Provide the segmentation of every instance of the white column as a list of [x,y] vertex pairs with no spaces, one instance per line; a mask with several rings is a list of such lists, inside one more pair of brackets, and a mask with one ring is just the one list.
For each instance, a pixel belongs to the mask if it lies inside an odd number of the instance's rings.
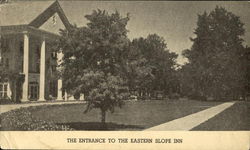
[[58,81],[58,87],[57,96],[57,100],[63,100],[62,93],[62,81],[60,78]]
[[69,100],[71,101],[76,99],[74,97],[73,95],[70,95],[68,99]]
[[39,100],[37,101],[45,101],[45,69],[46,63],[45,65],[46,61],[46,50],[45,39],[42,39],[41,49],[40,58],[40,78],[39,93]]
[[68,95],[66,91],[65,90],[64,99],[66,102],[68,99]]
[[8,81],[7,88],[7,95],[10,99],[11,98],[11,94],[12,94],[10,87],[10,83]]
[[23,73],[25,76],[25,78],[22,89],[22,99],[21,101],[23,102],[28,101],[29,97],[28,99],[28,86],[29,80],[28,82],[29,76],[29,37],[25,32],[24,37],[23,52]]
[[74,97],[74,95],[73,97],[70,93],[69,95],[65,89],[65,101],[68,101],[75,100]]
[[[63,100],[62,93],[62,79],[58,79],[58,87],[57,96],[57,100]],[[63,53],[61,51],[57,53],[57,63],[58,67],[57,65],[57,71],[60,72],[61,71],[61,67],[59,66],[61,63],[63,57]]]
[[84,94],[80,94],[80,99],[78,100],[84,100]]

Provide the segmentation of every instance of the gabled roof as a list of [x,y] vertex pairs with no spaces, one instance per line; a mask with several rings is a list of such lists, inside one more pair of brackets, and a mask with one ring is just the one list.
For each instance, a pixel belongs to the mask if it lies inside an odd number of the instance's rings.
[[64,25],[67,29],[69,29],[71,25],[70,24],[61,7],[58,1],[56,1],[52,4],[43,12],[30,23],[28,24],[31,26],[38,28],[47,21],[50,17],[56,13],[58,14]]
[[68,30],[70,28],[70,24],[61,7],[60,6],[59,2],[57,0],[55,1],[16,1],[0,5],[0,26],[22,25],[28,25],[33,27],[38,28],[43,24],[52,16],[56,13],[58,14],[64,25]]

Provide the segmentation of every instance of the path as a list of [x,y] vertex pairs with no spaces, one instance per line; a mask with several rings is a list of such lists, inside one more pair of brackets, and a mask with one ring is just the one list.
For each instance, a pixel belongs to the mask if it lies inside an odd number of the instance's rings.
[[42,102],[38,103],[38,102],[31,103],[15,104],[0,105],[0,114],[8,111],[24,107],[36,106],[45,105],[52,105],[67,104],[82,103],[84,103],[84,101],[62,101],[58,102],[52,101],[54,102]]
[[226,109],[232,106],[235,102],[227,102],[204,110],[187,116],[180,118],[176,119],[172,121],[155,126],[147,129],[144,131],[174,131],[179,130],[186,131],[190,130],[195,127],[206,121],[211,118],[220,113]]

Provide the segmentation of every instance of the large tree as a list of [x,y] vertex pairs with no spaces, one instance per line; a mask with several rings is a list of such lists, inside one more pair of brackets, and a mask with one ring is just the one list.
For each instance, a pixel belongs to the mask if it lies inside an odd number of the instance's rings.
[[126,27],[129,17],[122,17],[117,11],[111,14],[103,10],[97,10],[92,12],[92,14],[85,16],[88,21],[87,26],[81,27],[72,26],[71,31],[61,31],[62,38],[60,39],[59,46],[64,54],[62,64],[62,76],[64,83],[63,88],[73,95],[85,94],[88,105],[86,112],[94,108],[99,108],[101,111],[101,120],[104,124],[107,110],[114,112],[114,108],[117,106],[121,107],[123,103],[122,100],[126,99],[128,88],[126,83],[126,79],[123,72],[126,64],[126,54],[129,48],[129,40],[127,37],[127,31]]
[[150,74],[147,75],[146,78],[140,78],[144,80],[141,85],[140,87],[143,88],[148,91],[157,90],[161,90],[165,92],[166,93],[171,93],[171,91],[174,87],[175,82],[175,78],[174,76],[175,72],[177,54],[173,52],[171,52],[167,49],[167,45],[163,37],[158,36],[160,35],[154,34],[150,34],[146,38],[142,38],[134,39],[132,42],[132,49],[138,51],[139,54],[140,52],[140,58],[144,59],[144,66],[148,69],[150,70]]
[[[243,25],[244,25],[240,20],[240,18],[232,13],[221,7],[217,7],[213,10],[209,14],[205,12],[201,15],[198,15],[197,27],[194,33],[197,36],[194,38],[190,38],[193,44],[190,50],[186,50],[182,53],[188,58],[189,62],[183,71],[186,72],[189,83],[185,83],[192,87],[189,91],[193,91],[195,95],[206,97],[213,97],[219,99],[227,96],[231,98],[236,98],[240,96],[244,90],[245,74],[243,70],[245,64],[241,61],[244,55],[245,48],[243,46],[243,41],[242,37],[245,31]],[[187,70],[189,72],[187,75]]]

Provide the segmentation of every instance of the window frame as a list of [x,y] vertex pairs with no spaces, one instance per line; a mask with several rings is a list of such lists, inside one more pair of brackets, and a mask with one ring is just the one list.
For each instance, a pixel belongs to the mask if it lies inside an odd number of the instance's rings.
[[0,88],[1,86],[0,91],[0,98],[8,98],[8,83],[6,82],[0,82]]

